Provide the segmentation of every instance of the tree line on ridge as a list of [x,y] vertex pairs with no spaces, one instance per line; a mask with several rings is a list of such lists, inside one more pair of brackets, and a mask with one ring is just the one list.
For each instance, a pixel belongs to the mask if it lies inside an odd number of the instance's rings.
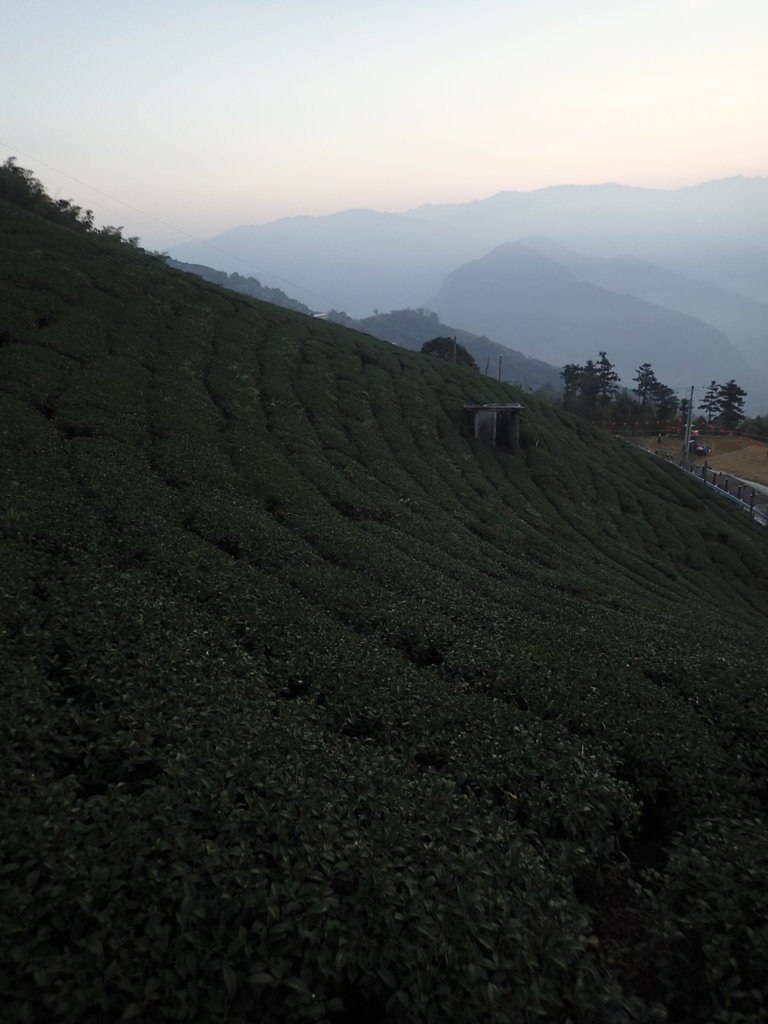
[[[636,370],[633,379],[635,386],[631,390],[621,386],[621,380],[605,351],[600,351],[597,359],[588,359],[584,364],[568,363],[562,368],[563,390],[562,402],[567,409],[599,423],[632,423],[640,421],[666,425],[686,421],[689,413],[689,398],[658,379],[650,363],[644,362]],[[724,383],[710,382],[702,399],[694,409],[700,413],[699,419],[709,427],[714,425],[727,430],[734,430],[745,425],[744,405],[748,393],[732,379]]]

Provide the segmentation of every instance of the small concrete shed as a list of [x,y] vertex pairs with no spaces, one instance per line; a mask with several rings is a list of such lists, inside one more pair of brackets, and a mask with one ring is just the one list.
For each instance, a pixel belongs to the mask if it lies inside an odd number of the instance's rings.
[[488,441],[498,447],[507,449],[513,452],[519,451],[519,424],[520,412],[524,407],[517,403],[490,403],[492,404],[465,405],[464,408],[471,418],[474,437]]

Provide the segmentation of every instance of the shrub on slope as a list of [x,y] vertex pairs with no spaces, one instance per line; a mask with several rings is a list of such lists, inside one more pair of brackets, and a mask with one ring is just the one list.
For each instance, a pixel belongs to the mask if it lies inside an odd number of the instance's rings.
[[344,330],[211,288],[132,250],[80,236],[0,205],[3,543],[2,812],[5,1013],[8,1020],[525,1021],[758,1021],[764,1004],[765,918],[766,537],[728,506],[589,425],[526,398],[522,454],[496,452],[467,437],[460,406],[511,396],[489,380]]

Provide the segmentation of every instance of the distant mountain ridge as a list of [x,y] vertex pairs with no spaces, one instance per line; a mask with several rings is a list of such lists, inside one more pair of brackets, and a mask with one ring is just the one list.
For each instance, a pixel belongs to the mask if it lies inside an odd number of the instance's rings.
[[472,355],[481,371],[487,369],[491,376],[502,375],[500,379],[532,389],[551,387],[559,390],[562,385],[559,368],[489,339],[441,322],[437,314],[425,309],[407,309],[381,313],[357,321],[342,314],[328,314],[331,320],[409,349],[419,351],[424,343],[436,337],[453,337]]
[[298,283],[292,290],[317,308],[342,309],[357,317],[366,316],[376,308],[392,309],[420,305],[447,272],[466,258],[466,241],[453,229],[401,214],[379,213],[369,210],[349,210],[323,217],[292,217],[261,225],[240,225],[204,243],[188,242],[171,250],[172,257],[181,261],[211,265],[223,270],[244,272],[253,267],[265,281],[269,280],[268,267],[277,282],[289,280]]
[[[210,240],[215,248],[191,242],[172,251],[176,259],[232,270],[255,267],[264,280],[300,282],[291,290],[316,308],[340,310],[359,321],[382,309],[435,308],[441,316],[472,334],[483,335],[547,362],[581,361],[602,347],[627,366],[659,358],[657,371],[687,381],[701,377],[748,378],[752,408],[768,409],[767,345],[768,337],[768,177],[735,177],[674,190],[648,189],[614,184],[559,186],[527,192],[506,192],[467,203],[422,206],[401,214],[352,209],[324,217],[293,217],[263,225],[241,225]],[[535,280],[529,255],[525,278],[527,293],[518,290],[527,317],[516,312],[502,324],[486,310],[480,319],[467,319],[447,293],[455,271],[508,243],[521,243],[551,258],[545,277]],[[556,265],[572,276],[569,302],[564,304],[562,272],[556,303],[547,290],[558,279]],[[568,345],[544,344],[543,322]],[[539,295],[540,311],[533,310],[533,295]],[[504,304],[499,296],[489,296],[492,305]],[[589,297],[598,305],[589,311]],[[431,300],[439,294],[442,307]]]
[[724,333],[689,315],[664,308],[630,294],[623,294],[578,278],[571,269],[537,249],[518,243],[507,243],[449,273],[439,292],[428,302],[443,318],[464,328],[472,327],[550,363],[562,364],[595,355],[598,350],[607,350],[628,387],[638,363],[650,361],[662,379],[674,386],[690,381],[692,371],[719,379],[750,375],[748,363]]
[[327,307],[343,308],[356,317],[368,315],[373,309],[423,305],[449,271],[503,243],[542,235],[592,255],[612,256],[624,251],[674,270],[730,287],[758,301],[768,300],[768,177],[726,179],[675,190],[647,189],[614,184],[558,186],[526,192],[501,192],[491,197],[466,203],[421,206],[400,214],[355,209],[320,217],[290,217],[262,225],[240,225],[222,233],[205,243],[190,242],[172,249],[173,258],[242,272],[247,266],[295,281],[326,300]]
[[625,251],[668,268],[732,288],[758,301],[768,301],[768,177],[733,177],[672,190],[638,188],[616,184],[556,186],[529,192],[502,192],[474,203],[419,207],[410,212],[421,220],[435,221],[482,242],[488,249],[504,242],[541,234],[592,255],[612,256]]
[[768,304],[756,301],[724,287],[681,275],[631,255],[619,255],[609,258],[589,256],[543,238],[522,239],[522,244],[541,252],[572,272],[578,279],[621,293],[631,294],[646,301],[702,319],[727,335],[747,359],[766,360],[766,326],[768,322]]

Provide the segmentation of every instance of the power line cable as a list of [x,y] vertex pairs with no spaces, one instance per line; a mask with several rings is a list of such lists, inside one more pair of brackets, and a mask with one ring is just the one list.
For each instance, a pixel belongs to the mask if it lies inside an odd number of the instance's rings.
[[213,251],[239,261],[244,265],[301,291],[328,304],[330,308],[338,308],[327,296],[321,295],[292,280],[285,278],[242,257],[214,245],[133,205],[51,165],[0,140],[0,146],[12,153],[20,155],[100,195],[129,209]]

